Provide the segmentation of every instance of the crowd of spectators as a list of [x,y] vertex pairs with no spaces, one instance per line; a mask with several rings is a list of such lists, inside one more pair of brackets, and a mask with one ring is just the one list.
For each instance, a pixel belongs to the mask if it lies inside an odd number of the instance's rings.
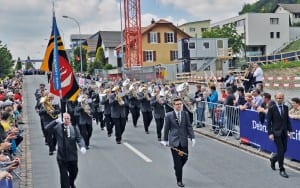
[[0,181],[5,178],[10,179],[12,178],[14,174],[17,175],[14,170],[20,166],[20,160],[17,156],[17,152],[19,144],[23,141],[22,133],[21,124],[23,124],[22,119],[22,83],[22,75],[17,75],[11,79],[5,79],[0,82],[0,144]]

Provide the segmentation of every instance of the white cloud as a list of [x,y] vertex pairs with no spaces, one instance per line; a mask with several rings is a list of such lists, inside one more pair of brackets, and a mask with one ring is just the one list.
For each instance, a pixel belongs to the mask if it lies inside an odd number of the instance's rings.
[[162,3],[163,5],[172,6],[178,9],[184,10],[185,11],[201,20],[205,19],[209,19],[213,22],[221,20],[225,18],[234,17],[232,16],[237,16],[239,11],[241,10],[243,5],[246,3],[252,3],[258,1],[256,0],[155,0],[158,2]]
[[[14,58],[20,57],[24,60],[28,56],[35,58],[42,58],[48,41],[46,40],[50,35],[52,23],[52,0],[1,0],[0,13],[0,39],[3,44],[7,44],[8,49],[12,52]],[[120,30],[120,13],[119,0],[56,0],[55,9],[58,26],[61,34],[64,38],[66,48],[69,47],[70,34],[78,33],[78,27],[74,21],[62,18],[63,14],[77,19],[80,24],[82,34],[93,34],[100,30]],[[176,10],[180,10],[194,16],[197,19],[212,19],[212,20],[224,18],[236,15],[244,3],[244,1],[236,0],[156,0],[152,7],[153,11],[143,12],[142,19],[142,26],[147,26],[151,21],[153,17],[156,20],[163,18],[174,23],[174,25],[179,25],[192,20],[188,20],[184,17],[178,20],[176,16]],[[164,6],[167,5],[171,7],[167,17],[159,15],[159,13],[154,9],[158,6]],[[252,2],[255,0],[245,0],[245,2]]]

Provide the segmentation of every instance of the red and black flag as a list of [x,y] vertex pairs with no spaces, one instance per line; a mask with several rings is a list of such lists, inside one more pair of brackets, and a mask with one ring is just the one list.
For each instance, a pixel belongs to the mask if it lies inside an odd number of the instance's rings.
[[[65,50],[63,44],[62,39],[59,33],[57,25],[55,16],[53,16],[53,23],[52,30],[51,34],[42,64],[40,68],[43,71],[51,71],[52,75],[50,81],[50,92],[57,96],[59,96],[63,99],[74,101],[80,93],[80,89],[73,72],[72,68],[70,64]],[[58,80],[60,81],[59,88],[55,87],[54,84],[56,85],[58,84],[54,82]],[[54,70],[55,67],[58,67],[58,69]],[[59,72],[56,75],[55,72]],[[57,78],[58,75],[61,78]],[[61,89],[61,94],[59,93]]]

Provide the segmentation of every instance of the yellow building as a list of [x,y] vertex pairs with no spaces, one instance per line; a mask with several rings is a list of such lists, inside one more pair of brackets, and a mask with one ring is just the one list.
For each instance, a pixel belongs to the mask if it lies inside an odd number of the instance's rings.
[[156,22],[154,20],[149,26],[142,28],[142,36],[143,66],[145,67],[158,65],[171,64],[177,63],[178,55],[178,46],[177,41],[186,38],[190,38],[190,36],[175,26],[171,22],[161,19]]
[[210,29],[210,20],[200,20],[202,21],[188,22],[177,27],[179,28],[186,33],[192,37],[199,38],[201,38],[203,32],[211,30]]

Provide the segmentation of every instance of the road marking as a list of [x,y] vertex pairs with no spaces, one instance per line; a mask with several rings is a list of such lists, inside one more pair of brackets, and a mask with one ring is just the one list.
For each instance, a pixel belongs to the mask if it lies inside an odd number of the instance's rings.
[[149,163],[153,161],[141,152],[128,143],[126,142],[123,143],[123,144],[137,155],[145,161]]

